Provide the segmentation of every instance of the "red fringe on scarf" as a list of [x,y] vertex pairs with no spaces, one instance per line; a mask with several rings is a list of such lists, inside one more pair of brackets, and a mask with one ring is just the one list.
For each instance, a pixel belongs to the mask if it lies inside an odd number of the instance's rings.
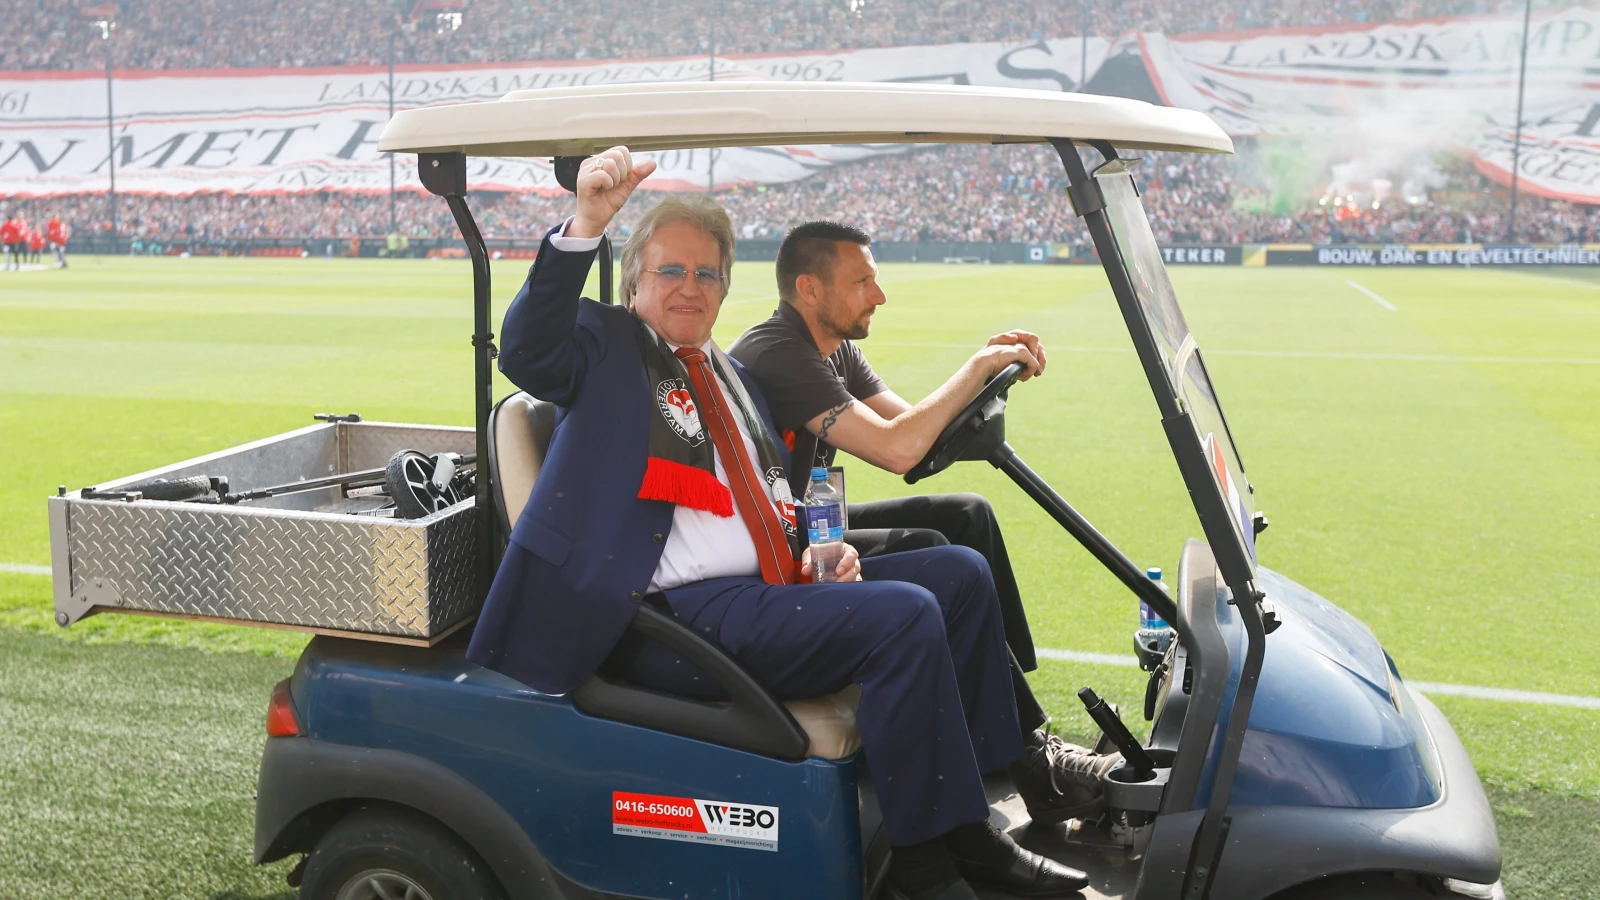
[[663,501],[711,513],[721,517],[731,517],[734,513],[731,492],[713,474],[697,467],[655,457],[647,457],[647,469],[637,495],[640,499]]

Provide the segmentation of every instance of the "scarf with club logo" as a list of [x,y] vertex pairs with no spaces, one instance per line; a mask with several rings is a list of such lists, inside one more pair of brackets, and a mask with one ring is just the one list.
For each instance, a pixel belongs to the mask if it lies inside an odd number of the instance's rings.
[[[641,333],[646,370],[650,385],[652,415],[648,439],[647,469],[637,495],[640,499],[664,501],[728,518],[735,514],[732,493],[715,475],[713,443],[699,416],[700,401],[694,395],[685,366],[662,339],[635,315]],[[792,496],[778,449],[744,386],[721,349],[712,342],[708,352],[709,363],[724,385],[724,393],[743,418],[757,451],[756,465],[797,558],[799,539]],[[737,460],[724,460],[724,466],[737,465]]]

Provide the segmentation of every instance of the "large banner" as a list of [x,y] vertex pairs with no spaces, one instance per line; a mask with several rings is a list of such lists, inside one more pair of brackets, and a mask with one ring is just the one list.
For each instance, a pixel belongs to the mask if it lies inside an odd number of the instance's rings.
[[[1388,24],[1177,36],[1145,34],[1123,39],[1138,42],[1158,92],[1169,104],[1207,112],[1231,135],[1321,136],[1321,145],[1336,153],[1322,180],[1342,195],[1341,178],[1350,183],[1414,169],[1419,189],[1430,187],[1426,154],[1444,148],[1470,152],[1479,171],[1505,184],[1511,176],[1523,27],[1519,15],[1408,21]],[[1600,11],[1578,8],[1535,13],[1528,35],[1526,81],[1519,169],[1522,189],[1543,196],[1600,204]]]
[[1510,266],[1527,267],[1550,266],[1581,266],[1600,267],[1600,244],[1554,246],[1457,244],[1452,245],[1262,245],[1260,257],[1247,258],[1246,265],[1306,265],[1360,267],[1437,267]]
[[[375,144],[389,113],[389,79],[383,68],[138,72],[115,74],[113,135],[107,133],[107,86],[102,72],[0,72],[0,193],[33,196],[106,190],[114,158],[118,190],[133,193],[369,191],[388,190],[390,166]],[[911,81],[1074,90],[1085,72],[1092,76],[1106,53],[1106,40],[1070,38],[1023,44],[981,43],[716,58],[714,77],[798,81]],[[656,60],[548,62],[519,65],[400,67],[393,84],[396,108],[494,100],[513,90],[632,82],[705,81],[711,74],[712,60],[698,57]],[[662,168],[644,186],[660,190],[703,190],[714,173],[717,184],[789,182],[843,161],[905,149],[899,146],[815,146],[674,151],[652,154]],[[557,191],[549,160],[532,159],[473,159],[469,182],[478,190]],[[399,157],[399,185],[416,190],[413,156]]]

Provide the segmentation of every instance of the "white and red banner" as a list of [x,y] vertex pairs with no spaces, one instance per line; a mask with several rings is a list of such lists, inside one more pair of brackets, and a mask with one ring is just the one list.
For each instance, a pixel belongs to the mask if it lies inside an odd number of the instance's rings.
[[[117,72],[114,80],[114,142],[107,132],[107,87],[103,72],[0,72],[0,195],[43,195],[103,191],[109,186],[109,160],[115,159],[117,189],[129,193],[387,191],[390,163],[375,147],[389,110],[389,78],[384,68]],[[1104,39],[1082,40],[1073,38],[1021,44],[990,43],[718,57],[715,77],[788,81],[915,81],[1075,90],[1082,74],[1096,72],[1108,47]],[[396,109],[497,99],[510,91],[534,88],[708,79],[711,62],[705,57],[673,59],[399,67],[393,83]],[[644,186],[660,190],[703,190],[713,172],[718,185],[745,182],[770,183],[796,180],[830,165],[904,147],[817,146],[724,149],[713,158],[704,150],[653,153],[661,168]],[[557,191],[549,160],[533,159],[473,159],[468,181],[476,190]],[[417,190],[413,156],[399,157],[399,186]]]
[[[1138,43],[1157,91],[1168,104],[1206,112],[1233,136],[1321,136],[1359,180],[1364,173],[1400,175],[1432,150],[1470,152],[1479,171],[1503,183],[1510,182],[1524,23],[1520,14],[1222,34],[1177,35],[1143,34],[1122,39]],[[1521,188],[1538,195],[1600,204],[1600,10],[1576,8],[1536,12],[1528,29],[1526,83],[1519,168]]]
[[[1303,160],[1334,195],[1382,180],[1405,197],[1439,185],[1426,158],[1441,149],[1467,154],[1481,172],[1505,184],[1511,178],[1522,18],[1510,15],[1192,35],[1130,34],[1109,47],[1106,40],[1067,38],[1021,44],[987,43],[718,57],[715,76],[793,81],[923,81],[1073,90],[1111,54],[1136,49],[1165,103],[1207,112],[1232,135],[1312,138],[1319,159]],[[0,195],[43,195],[104,191],[115,159],[118,190],[132,193],[382,191],[389,189],[389,160],[374,147],[390,109],[387,71],[369,68],[117,72],[114,82],[114,143],[108,140],[106,82],[100,72],[0,72]],[[1600,11],[1577,8],[1535,13],[1528,37],[1527,77],[1519,165],[1522,189],[1537,195],[1600,204]],[[665,59],[400,67],[393,82],[396,108],[490,100],[526,88],[707,79],[710,66],[705,56]],[[709,183],[784,183],[845,161],[903,150],[902,146],[834,146],[733,148],[653,153],[662,169],[645,186],[661,190],[699,190]],[[557,190],[548,159],[478,159],[468,175],[474,188],[548,192]],[[411,156],[399,158],[399,187],[418,191]]]

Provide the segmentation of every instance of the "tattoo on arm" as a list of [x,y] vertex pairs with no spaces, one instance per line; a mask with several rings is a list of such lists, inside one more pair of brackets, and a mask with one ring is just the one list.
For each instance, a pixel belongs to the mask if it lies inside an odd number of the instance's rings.
[[827,411],[817,435],[819,441],[825,441],[831,429],[843,413],[852,407],[855,401],[851,400],[840,404]]

